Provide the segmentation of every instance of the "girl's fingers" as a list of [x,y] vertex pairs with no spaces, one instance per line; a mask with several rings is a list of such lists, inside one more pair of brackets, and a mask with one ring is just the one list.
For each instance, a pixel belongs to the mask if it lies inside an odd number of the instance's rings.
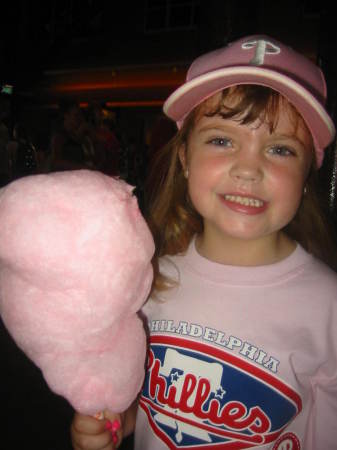
[[106,421],[101,421],[89,416],[78,414],[76,414],[71,427],[71,431],[72,441],[75,449],[84,450],[88,449],[93,450],[111,450],[113,449],[111,432],[105,430],[105,425]]
[[82,434],[77,436],[73,436],[73,442],[74,448],[81,450],[91,449],[92,450],[111,450],[115,448],[112,439],[110,432],[105,432],[98,435],[88,435]]
[[122,415],[113,413],[109,411],[104,411],[102,414],[94,416],[88,416],[76,413],[73,420],[71,428],[71,433],[73,445],[75,450],[110,450],[117,449],[121,444],[123,437]]

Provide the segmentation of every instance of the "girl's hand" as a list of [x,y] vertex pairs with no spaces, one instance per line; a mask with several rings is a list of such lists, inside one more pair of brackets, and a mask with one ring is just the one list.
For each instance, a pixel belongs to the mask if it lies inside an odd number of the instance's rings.
[[104,413],[104,419],[100,420],[90,416],[83,415],[79,413],[75,413],[71,427],[71,437],[74,450],[113,450],[118,448],[123,438],[123,424],[124,414],[116,414],[106,410]]

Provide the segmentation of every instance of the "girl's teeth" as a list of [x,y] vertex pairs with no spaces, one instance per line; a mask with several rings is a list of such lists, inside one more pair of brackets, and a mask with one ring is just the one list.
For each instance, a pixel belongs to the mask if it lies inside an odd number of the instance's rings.
[[242,205],[256,207],[261,207],[263,206],[263,202],[261,200],[244,197],[236,195],[225,195],[225,200],[233,202],[238,203]]

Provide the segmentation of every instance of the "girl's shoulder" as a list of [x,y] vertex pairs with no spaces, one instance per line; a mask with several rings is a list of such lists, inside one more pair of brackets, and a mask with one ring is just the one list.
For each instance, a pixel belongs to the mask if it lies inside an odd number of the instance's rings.
[[324,262],[316,257],[311,256],[311,261],[310,265],[308,269],[312,277],[312,281],[315,282],[326,283],[337,288],[337,272]]
[[297,280],[294,280],[293,288],[298,292],[302,292],[303,296],[305,296],[308,301],[311,299],[318,301],[323,309],[332,307],[337,312],[337,272],[330,267],[329,265],[318,258],[310,254],[300,246],[299,250],[302,255],[303,264],[301,272]]

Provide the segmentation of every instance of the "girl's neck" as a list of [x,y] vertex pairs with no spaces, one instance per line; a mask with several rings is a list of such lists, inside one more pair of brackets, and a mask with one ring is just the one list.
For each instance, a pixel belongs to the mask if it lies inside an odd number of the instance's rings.
[[256,240],[249,241],[221,236],[221,238],[208,237],[204,232],[196,237],[196,248],[199,254],[210,260],[226,265],[241,266],[255,266],[272,264],[280,261],[290,255],[296,247],[296,243],[282,232],[275,234]]

